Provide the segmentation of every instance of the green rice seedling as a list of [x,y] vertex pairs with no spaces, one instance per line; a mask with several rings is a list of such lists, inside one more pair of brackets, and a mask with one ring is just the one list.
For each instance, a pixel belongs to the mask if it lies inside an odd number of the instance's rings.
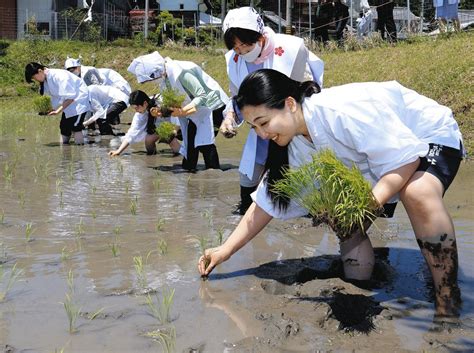
[[96,210],[92,210],[91,213],[92,218],[95,219],[97,218],[97,214]]
[[4,178],[7,183],[11,184],[13,179],[14,173],[14,168],[15,170],[13,163],[8,163],[7,161],[4,165],[3,174]]
[[69,293],[74,294],[74,275],[72,270],[71,268],[68,272],[67,278],[67,282]]
[[136,199],[132,199],[130,202],[130,206],[129,207],[131,214],[135,216],[137,213],[137,203]]
[[216,237],[217,243],[218,245],[222,245],[224,233],[224,228],[223,226],[221,227],[217,230],[217,234]]
[[[207,268],[210,262],[210,259],[206,256],[205,255],[205,251],[209,246],[209,240],[206,236],[202,235],[200,236],[198,236],[197,239],[199,245],[200,251],[200,256],[201,254],[204,258],[204,262],[205,268]],[[202,276],[203,279],[205,279],[208,277],[206,276]]]
[[101,308],[95,312],[90,314],[87,316],[90,321],[94,320],[97,317],[105,310],[105,307]]
[[146,302],[149,308],[151,313],[159,322],[162,325],[169,323],[171,320],[170,314],[174,296],[175,290],[167,288],[163,288],[161,298],[157,293],[155,296],[156,302],[149,293],[146,297]]
[[62,187],[63,183],[62,179],[58,178],[58,180],[57,178],[55,182],[56,186],[56,192],[58,192],[58,194],[61,190],[62,192]]
[[0,224],[4,224],[5,220],[5,213],[3,209],[0,211]]
[[26,242],[30,242],[31,240],[31,236],[34,230],[33,229],[33,224],[31,223],[27,223],[25,227],[25,236]]
[[137,256],[133,257],[134,266],[137,278],[137,282],[140,288],[145,289],[148,285],[148,284],[142,256]]
[[80,308],[77,306],[72,297],[73,296],[68,293],[66,293],[65,301],[62,303],[65,309],[69,323],[69,331],[71,334],[77,331],[76,325],[75,324],[77,320],[77,319],[80,315]]
[[95,167],[97,176],[100,176],[101,172],[101,168],[100,159],[97,155],[94,159]]
[[66,246],[64,246],[61,251],[61,261],[67,261],[71,256],[71,252],[69,251],[68,250]]
[[114,241],[110,244],[110,246],[112,253],[113,257],[118,257],[120,253],[120,246],[117,236]]
[[4,266],[3,264],[0,264],[0,302],[3,302],[6,298],[9,292],[13,286],[17,281],[22,274],[23,270],[17,267],[17,263],[15,263],[11,269],[7,280],[6,278]]
[[52,109],[51,98],[48,96],[43,96],[38,96],[34,97],[32,101],[34,107],[36,111],[39,115],[47,115],[50,111],[54,110]]
[[68,173],[69,179],[71,182],[74,178],[74,165],[72,161],[71,161],[68,166]]
[[157,247],[159,254],[164,255],[168,252],[168,244],[165,239],[159,239]]
[[185,99],[185,95],[180,93],[176,90],[172,88],[166,88],[160,92],[162,97],[161,108],[161,112],[163,117],[167,117],[171,115],[171,108],[181,108],[182,104],[183,104]]
[[357,228],[364,232],[365,228],[364,223],[375,219],[380,209],[372,193],[370,184],[365,180],[357,167],[348,168],[329,150],[323,150],[317,154],[313,156],[313,161],[297,169],[286,171],[283,178],[273,186],[275,191],[280,195],[292,199],[303,207],[320,223],[326,223],[335,231],[336,235],[342,239],[348,236]]
[[146,333],[145,336],[150,338],[158,342],[165,353],[170,353],[175,352],[176,336],[176,331],[173,325],[166,329],[159,329]]
[[204,210],[201,214],[207,221],[210,227],[211,225],[212,227],[213,219],[213,215],[211,210]]
[[158,174],[154,180],[153,178],[153,182],[154,190],[157,191],[158,191],[160,187],[161,179],[160,181]]
[[18,197],[18,198],[20,205],[21,208],[24,209],[25,203],[26,202],[25,197],[25,191],[23,190],[17,193]]
[[125,190],[126,194],[128,194],[130,189],[130,180],[126,180],[125,183]]
[[96,185],[92,185],[91,188],[92,194],[95,195],[97,190],[97,189]]
[[0,264],[6,263],[8,259],[7,252],[8,248],[7,247],[2,241],[0,244]]
[[172,140],[171,139],[175,136],[175,130],[176,128],[174,124],[170,122],[162,122],[156,127],[155,132],[157,134],[161,141],[167,142]]
[[155,224],[155,228],[156,232],[161,232],[163,229],[164,223],[165,225],[165,220],[162,218],[161,218],[157,220]]
[[78,237],[82,236],[85,232],[84,227],[84,223],[82,218],[81,216],[79,223],[78,222],[75,226],[75,231],[76,237]]
[[116,236],[118,236],[122,233],[121,232],[122,229],[120,225],[116,225],[114,228],[114,231],[113,231]]

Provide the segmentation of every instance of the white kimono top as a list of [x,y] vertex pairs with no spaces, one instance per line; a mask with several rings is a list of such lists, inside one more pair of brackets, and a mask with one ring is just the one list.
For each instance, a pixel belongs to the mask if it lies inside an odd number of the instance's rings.
[[110,104],[120,102],[124,102],[128,108],[129,104],[129,96],[115,87],[109,86],[95,85],[91,85],[87,87],[89,92],[89,98],[91,109],[93,116],[87,120],[87,124],[95,121],[100,118],[101,119],[106,119],[107,111]]
[[[322,149],[330,148],[346,166],[351,167],[353,161],[373,187],[382,176],[391,171],[427,155],[430,143],[439,144],[459,149],[462,136],[450,109],[401,85],[397,81],[383,82],[355,83],[326,89],[306,99],[303,104],[303,113],[312,143],[301,136],[297,136],[290,142],[288,150],[290,167],[295,168],[311,160],[311,154]],[[292,201],[284,212],[273,206],[266,190],[266,183],[262,182],[252,196],[255,202],[271,216],[286,219],[306,215],[307,211]],[[390,202],[395,202],[399,196],[395,196]]]
[[[285,74],[295,80],[302,81],[305,79],[306,66],[308,66],[311,72],[314,81],[322,87],[323,82],[324,64],[322,60],[306,48],[303,39],[298,37],[284,34],[273,34],[275,45],[274,54],[267,59],[263,64],[263,68],[268,68],[276,70]],[[232,50],[226,53],[227,70],[230,81],[231,94],[236,95],[241,83],[249,73],[244,59]],[[240,172],[252,179],[256,157],[257,149],[257,135],[252,129],[247,138],[244,148],[239,168]],[[301,65],[297,60],[298,54],[303,51],[307,53],[306,65]],[[230,106],[225,110],[231,110]]]
[[103,84],[108,86],[112,86],[120,90],[125,93],[125,94],[130,95],[131,91],[131,88],[129,84],[124,77],[117,72],[111,69],[105,68],[100,68],[96,70],[98,70],[100,74],[104,81]]
[[[187,119],[192,120],[196,127],[195,147],[206,145],[213,144],[215,140],[212,116],[212,110],[204,106],[198,106],[196,112],[184,118],[179,118],[183,139],[180,150],[180,154],[187,158]],[[218,83],[198,66],[195,63],[187,61],[175,61],[169,58],[165,58],[166,74],[172,88],[177,90],[186,97],[183,106],[191,102],[191,96],[190,98],[178,79],[183,69],[191,70],[194,72],[199,72],[206,86],[215,91],[220,92],[222,102],[227,102],[229,99]]]
[[46,79],[44,82],[44,93],[51,96],[52,106],[55,110],[67,99],[73,99],[74,101],[63,111],[66,118],[73,117],[89,111],[90,110],[89,99],[89,95],[87,87],[83,80],[75,75],[66,70],[60,69],[48,69],[46,75]]

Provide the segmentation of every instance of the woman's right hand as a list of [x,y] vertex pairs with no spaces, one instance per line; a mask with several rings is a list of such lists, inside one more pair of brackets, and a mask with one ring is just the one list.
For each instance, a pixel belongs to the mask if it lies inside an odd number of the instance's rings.
[[235,136],[237,132],[235,128],[236,124],[234,119],[233,114],[228,114],[224,119],[219,129],[222,134],[227,138],[231,138]]
[[119,156],[120,154],[121,153],[117,151],[119,150],[114,150],[116,151],[110,151],[109,150],[108,155],[112,157]]
[[230,255],[223,245],[214,248],[210,248],[205,250],[205,254],[200,257],[198,264],[198,269],[202,277],[203,276],[208,276],[216,266],[229,259]]

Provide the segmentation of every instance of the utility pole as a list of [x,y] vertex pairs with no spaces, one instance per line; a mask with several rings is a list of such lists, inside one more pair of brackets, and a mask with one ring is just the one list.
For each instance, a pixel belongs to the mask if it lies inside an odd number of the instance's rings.
[[148,37],[148,20],[149,4],[149,0],[145,0],[145,6],[144,23],[144,38],[147,39]]
[[225,20],[225,15],[227,11],[226,10],[226,0],[221,0],[221,19],[223,24],[224,18]]
[[287,20],[286,34],[292,34],[292,16],[291,12],[292,8],[292,2],[291,0],[287,0],[286,3],[286,22]]
[[278,0],[278,33],[281,33],[281,0]]

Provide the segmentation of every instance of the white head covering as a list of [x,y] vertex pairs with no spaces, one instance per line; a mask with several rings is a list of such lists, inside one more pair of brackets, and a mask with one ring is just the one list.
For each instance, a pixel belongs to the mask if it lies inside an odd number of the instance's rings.
[[127,70],[136,76],[138,82],[141,83],[161,77],[165,71],[165,61],[163,57],[156,51],[155,52],[135,58],[129,66]]
[[264,23],[261,17],[254,8],[250,7],[243,7],[235,9],[229,11],[224,20],[222,28],[224,33],[230,28],[240,28],[252,30],[259,33],[263,33],[264,29]]
[[75,67],[80,67],[81,65],[81,61],[80,59],[76,59],[67,57],[64,67],[66,70]]

